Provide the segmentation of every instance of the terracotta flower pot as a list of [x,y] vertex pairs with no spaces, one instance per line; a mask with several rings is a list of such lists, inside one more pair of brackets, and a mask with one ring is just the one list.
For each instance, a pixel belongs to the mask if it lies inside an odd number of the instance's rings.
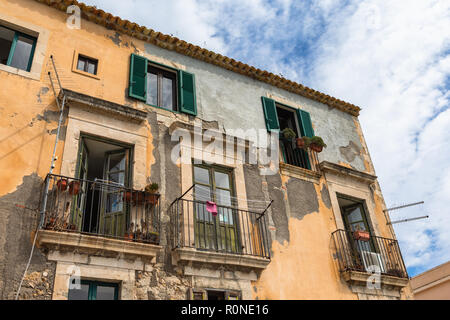
[[318,153],[322,152],[323,148],[323,146],[318,145],[314,143],[311,143],[310,146],[310,148],[314,151]]
[[145,202],[149,204],[153,204],[153,205],[157,203],[158,199],[158,195],[153,193],[145,193]]
[[130,202],[132,199],[132,191],[125,191],[123,196],[123,200],[126,202]]
[[77,195],[80,191],[80,181],[74,181],[76,180],[69,182],[69,194],[73,195]]
[[370,237],[370,236],[369,232],[365,231],[355,231],[353,234],[355,240],[365,241],[369,241]]
[[304,148],[305,146],[305,142],[303,138],[296,138],[296,144],[297,148]]
[[133,233],[125,233],[124,236],[125,240],[128,241],[132,241],[133,239]]
[[137,191],[132,193],[132,199],[135,204],[142,204],[145,198],[144,192],[140,191]]
[[64,191],[66,190],[68,186],[68,182],[67,179],[59,179],[57,182],[57,186],[59,191]]

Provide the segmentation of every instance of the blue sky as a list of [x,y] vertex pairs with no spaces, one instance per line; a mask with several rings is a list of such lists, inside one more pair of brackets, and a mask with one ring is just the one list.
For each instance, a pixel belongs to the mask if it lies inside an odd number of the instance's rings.
[[362,107],[360,120],[387,205],[392,206],[424,200],[426,204],[390,213],[393,220],[429,215],[429,219],[394,225],[407,266],[411,276],[450,260],[450,102],[450,2],[431,0],[400,1],[350,0],[297,1],[289,0],[219,0],[215,1],[197,0],[164,1],[146,0],[121,1],[85,0],[86,3],[161,32],[172,35],[252,65],[283,76]]

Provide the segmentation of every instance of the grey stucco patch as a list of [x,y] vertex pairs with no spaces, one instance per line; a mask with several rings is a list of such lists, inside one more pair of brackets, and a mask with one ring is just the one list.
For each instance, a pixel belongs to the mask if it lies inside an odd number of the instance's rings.
[[114,36],[107,35],[106,37],[113,41],[113,43],[119,47],[122,42],[121,36],[120,33],[116,32],[115,32]]
[[48,87],[41,87],[41,88],[38,93],[37,95],[37,99],[38,103],[42,103],[41,96],[42,95],[44,95],[48,93],[49,89]]
[[159,139],[160,141],[159,132],[157,118],[157,112],[148,112],[147,116],[147,120],[150,126],[151,134],[153,138],[151,142],[153,146],[153,150],[152,154],[156,161],[151,165],[151,177],[148,177],[148,183],[153,182],[151,183],[155,182],[161,185],[161,164],[159,150]]
[[324,203],[327,208],[331,208],[331,201],[328,189],[326,185],[325,184],[322,186],[321,193],[321,198],[323,203]]
[[340,152],[343,157],[349,162],[353,162],[354,161],[356,157],[360,155],[360,149],[358,145],[352,141],[350,141],[348,145],[349,146],[343,147],[344,146],[339,147]]
[[286,212],[286,206],[284,202],[284,193],[282,190],[282,183],[280,175],[270,175],[266,177],[268,185],[268,189],[270,197],[273,201],[270,212],[271,212],[273,222],[275,226],[276,230],[275,236],[277,241],[281,243],[285,241],[289,242],[290,238],[289,228],[288,223],[288,218]]
[[[39,220],[38,207],[43,181],[36,173],[24,177],[22,183],[15,191],[0,198],[0,283],[0,298],[5,299],[12,299],[17,289],[31,251],[31,233],[35,230]],[[28,274],[34,271],[41,271],[47,269],[54,270],[54,263],[47,262],[46,258],[40,250],[35,250],[31,262]],[[17,207],[16,205],[23,206],[27,208]]]
[[316,191],[312,182],[302,180],[294,178],[292,178],[287,182],[287,187],[288,199],[291,210],[290,214],[292,218],[302,219],[304,216],[313,212],[318,212],[319,208],[319,205]]

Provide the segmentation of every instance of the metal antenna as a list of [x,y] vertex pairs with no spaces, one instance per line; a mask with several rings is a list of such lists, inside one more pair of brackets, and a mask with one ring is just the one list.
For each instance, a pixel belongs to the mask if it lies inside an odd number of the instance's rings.
[[[422,219],[429,218],[429,216],[427,214],[426,216],[422,216],[418,217],[405,219],[393,221],[391,222],[392,221],[387,222],[387,225],[392,225],[394,224],[407,222]],[[422,204],[425,202],[423,201],[419,201],[421,202],[417,202],[403,205],[383,210],[383,212],[387,213],[387,212],[401,209],[417,205]]]
[[412,218],[400,220],[395,221],[391,222],[389,222],[386,224],[391,225],[399,223],[408,222],[410,221],[422,219],[429,218],[428,214],[427,216],[424,216]]

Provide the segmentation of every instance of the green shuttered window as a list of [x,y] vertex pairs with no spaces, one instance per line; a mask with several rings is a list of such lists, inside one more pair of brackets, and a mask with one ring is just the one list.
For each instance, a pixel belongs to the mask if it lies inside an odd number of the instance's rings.
[[193,115],[197,114],[196,102],[195,89],[195,79],[194,75],[185,71],[179,70],[179,99],[180,111],[186,113]]
[[309,113],[300,109],[297,109],[297,113],[298,119],[300,126],[301,135],[303,136],[312,137],[314,136],[314,131],[312,125],[311,118]]
[[280,128],[277,114],[275,101],[266,97],[262,97],[262,101],[264,113],[266,124],[267,130],[270,131],[279,130]]
[[[144,57],[133,54],[131,56],[130,71],[129,96],[136,99],[143,101],[151,105],[170,110],[177,111],[196,116],[197,112],[195,86],[195,75],[182,70],[176,70],[170,67],[164,66],[160,64],[151,62]],[[173,79],[171,79],[170,73],[173,73]],[[175,90],[170,89],[175,87]]]
[[130,75],[129,92],[129,96],[146,102],[147,73],[148,65],[148,60],[144,57],[139,56],[132,53],[130,64]]
[[[266,125],[268,131],[281,130],[285,128],[280,128],[280,126],[277,111],[277,104],[275,100],[266,97],[262,97],[262,101],[263,109]],[[296,109],[301,136],[305,136],[310,137],[314,136],[314,131],[312,125],[311,118],[309,113],[300,109]]]

